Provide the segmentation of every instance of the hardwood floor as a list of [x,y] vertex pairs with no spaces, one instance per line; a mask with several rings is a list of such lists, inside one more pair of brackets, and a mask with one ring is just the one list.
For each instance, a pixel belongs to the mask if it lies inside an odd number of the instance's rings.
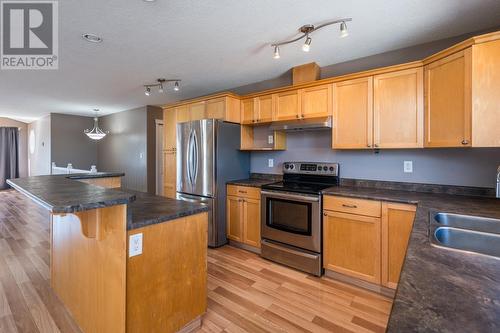
[[[392,303],[389,299],[361,289],[325,278],[317,278],[267,261],[252,253],[227,246],[222,248],[209,250],[208,267],[208,283],[209,291],[208,310],[203,320],[203,325],[199,332],[384,332]],[[80,332],[72,318],[50,288],[49,277],[49,213],[16,191],[0,191],[0,333],[48,332]]]

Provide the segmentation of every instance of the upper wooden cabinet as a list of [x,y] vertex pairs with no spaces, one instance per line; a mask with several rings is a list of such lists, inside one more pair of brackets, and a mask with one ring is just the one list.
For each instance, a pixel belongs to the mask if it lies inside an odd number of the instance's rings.
[[301,114],[301,118],[305,118],[326,117],[332,115],[332,84],[328,84],[324,85],[300,89],[299,92],[301,104],[300,112]]
[[241,123],[246,124],[267,123],[273,121],[273,100],[272,95],[263,95],[265,96],[254,97],[256,98],[243,99],[241,102]]
[[190,117],[191,122],[192,121],[199,120],[207,118],[206,115],[206,101],[202,101],[194,103],[188,105]]
[[240,109],[240,100],[236,98],[232,97],[222,97],[220,98],[210,99],[206,101],[206,118],[211,119],[221,119],[228,122],[239,123],[241,122]]
[[176,112],[177,122],[178,123],[188,122],[191,121],[191,116],[189,110],[189,106],[187,105],[180,105],[182,106],[175,107]]
[[285,91],[287,92],[278,93],[273,95],[274,103],[274,110],[273,121],[279,121],[288,120],[301,119],[300,106],[300,96],[297,90]]
[[373,81],[373,115],[374,119],[373,124],[374,148],[414,148],[423,147],[423,121],[424,117],[423,102],[423,68],[417,68],[383,74],[374,76]]
[[360,149],[372,147],[373,143],[373,78],[371,77],[357,79],[334,83],[333,86],[333,117],[332,140],[332,148],[337,148]]
[[471,49],[469,48],[441,59],[425,66],[425,147],[456,147],[471,146]]
[[169,109],[164,109],[163,112],[164,134],[163,143],[163,150],[176,150],[176,133],[177,117],[177,113],[175,108],[171,108]]

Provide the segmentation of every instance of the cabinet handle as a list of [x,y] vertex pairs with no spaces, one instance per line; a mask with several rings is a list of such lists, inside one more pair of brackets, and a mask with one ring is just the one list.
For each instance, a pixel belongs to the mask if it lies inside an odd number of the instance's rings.
[[378,144],[374,144],[374,147],[377,147],[375,148],[379,147]]
[[246,191],[239,190],[238,192],[244,194],[246,194],[248,192]]
[[342,204],[343,207],[350,208],[357,208],[357,205],[354,205]]
[[370,149],[371,145],[372,144],[367,144],[367,148],[368,146]]
[[461,144],[464,145],[470,144],[469,143],[469,141],[465,139],[463,140],[462,140]]
[[323,213],[324,216],[328,216],[328,214],[327,213]]

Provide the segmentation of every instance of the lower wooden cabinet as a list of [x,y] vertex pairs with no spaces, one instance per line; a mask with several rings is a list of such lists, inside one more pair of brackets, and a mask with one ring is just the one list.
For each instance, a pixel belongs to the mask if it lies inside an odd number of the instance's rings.
[[323,219],[324,247],[324,268],[361,279],[370,282],[379,284],[381,280],[381,268],[380,264],[381,256],[381,240],[380,218],[351,214],[337,212],[325,211]]
[[396,288],[406,253],[409,238],[412,228],[415,215],[416,207],[412,205],[382,202],[382,261],[382,285],[391,288]]
[[[373,200],[373,204],[368,211],[365,207],[359,205],[359,199],[324,196],[325,208],[323,215],[323,265],[325,269],[390,288],[396,288],[403,263],[409,238],[411,232],[416,209],[414,205],[383,202]],[[360,208],[354,213],[346,213],[344,209],[338,207],[355,207]],[[380,213],[375,214],[373,210],[377,205]]]
[[[260,229],[260,199],[252,198],[255,189],[249,192],[249,195],[242,194],[237,196],[233,195],[228,195],[227,198],[226,208],[227,230],[227,237],[232,240],[258,248],[260,248],[260,240],[261,236]],[[228,185],[228,193],[240,193],[242,192],[237,190],[242,187],[239,187]]]
[[163,192],[163,196],[175,199],[176,197],[176,150],[169,150],[164,152],[164,167]]

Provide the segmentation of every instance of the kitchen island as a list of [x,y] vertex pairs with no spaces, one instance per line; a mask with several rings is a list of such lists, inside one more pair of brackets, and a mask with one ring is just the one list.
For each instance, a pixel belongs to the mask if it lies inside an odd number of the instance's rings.
[[[9,185],[51,211],[51,258],[50,262],[51,286],[84,332],[188,332],[200,326],[202,316],[206,310],[206,295],[207,207],[128,190],[107,188],[103,186],[116,187],[117,181],[101,182],[100,186],[89,183],[87,179],[111,178],[112,174],[102,173],[88,178],[84,175],[60,175],[31,177],[8,180]],[[128,242],[131,236],[137,241]]]

